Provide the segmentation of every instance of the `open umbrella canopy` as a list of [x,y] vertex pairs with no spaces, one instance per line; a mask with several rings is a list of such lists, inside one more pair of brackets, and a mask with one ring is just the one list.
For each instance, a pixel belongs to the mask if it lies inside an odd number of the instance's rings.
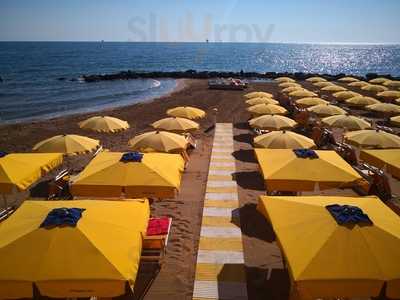
[[384,82],[383,81],[383,85],[390,88],[400,88],[400,81],[389,80]]
[[[121,197],[122,194],[129,198],[144,197],[152,197],[163,198],[174,197],[177,190],[179,190],[181,179],[181,174],[184,169],[184,162],[182,156],[178,154],[156,153],[147,153],[143,154],[135,153],[130,153],[126,154],[117,152],[102,152],[95,157],[73,181],[71,187],[71,191],[74,196],[105,197]],[[129,154],[135,154],[131,160]]]
[[288,82],[295,82],[295,80],[291,78],[287,77],[279,77],[275,79],[274,80],[279,83]]
[[70,134],[68,135],[58,135],[42,141],[36,144],[33,148],[33,150],[38,152],[45,153],[60,153],[69,155],[80,154],[91,152],[95,150],[101,146],[99,140],[92,139],[84,136]]
[[391,117],[390,119],[390,123],[391,123],[397,126],[400,126],[400,114],[399,116]]
[[327,80],[325,78],[319,77],[311,77],[305,80],[312,83],[322,82],[326,82]]
[[142,245],[142,235],[146,230],[150,212],[148,201],[144,199],[134,199],[137,201],[103,201],[93,200],[71,201],[26,201],[6,220],[0,225],[0,295],[1,299],[34,298],[34,284],[38,289],[41,295],[54,298],[84,298],[93,296],[102,297],[115,297],[124,294],[126,285],[133,287],[138,271]]
[[315,153],[317,158],[305,158],[298,156],[292,149],[255,149],[255,153],[264,179],[267,191],[313,191],[318,183],[320,190],[338,187],[349,187],[363,182],[361,176],[345,161],[334,151],[318,150],[311,150]]
[[384,98],[382,99],[389,100],[394,100],[398,98],[400,98],[400,91],[396,91],[388,90],[389,91],[384,91],[377,94],[377,97]]
[[187,147],[188,143],[184,136],[177,134],[165,131],[153,131],[141,134],[129,140],[130,149],[145,152],[167,152],[171,153],[176,152],[180,152],[184,151]]
[[368,82],[362,81],[355,81],[357,82],[352,82],[348,84],[348,86],[353,87],[361,88],[365,86],[368,86],[369,84]]
[[328,104],[329,102],[320,98],[316,97],[308,97],[304,98],[298,99],[294,102],[301,107],[309,107],[321,104]]
[[53,169],[61,164],[63,160],[62,154],[52,153],[19,153],[7,154],[3,152],[0,156],[0,193],[4,194],[12,192],[15,186],[20,191],[25,190],[31,185],[39,179],[47,172]]
[[312,112],[321,117],[325,117],[335,115],[345,115],[347,112],[341,108],[337,106],[328,104],[320,104],[318,105],[317,105],[307,108],[308,111]]
[[371,97],[361,96],[356,96],[345,100],[345,103],[350,106],[359,107],[364,107],[369,105],[381,103],[376,99]]
[[347,89],[341,86],[335,85],[332,85],[324,87],[320,90],[323,91],[330,92],[334,92],[347,91]]
[[321,82],[317,82],[313,83],[313,85],[318,87],[321,88],[328,86],[330,86],[334,85],[333,83],[325,81],[319,81]]
[[253,98],[246,100],[246,104],[250,105],[265,104],[274,104],[278,105],[279,103],[279,102],[271,98],[263,97],[255,97],[257,98]]
[[153,128],[157,129],[158,130],[165,130],[180,133],[194,131],[198,129],[199,129],[199,124],[189,119],[177,117],[170,117],[168,118],[164,118],[155,122],[151,124]]
[[284,83],[280,83],[278,86],[281,88],[294,87],[301,87],[301,85],[297,83],[293,82],[283,82]]
[[276,114],[284,115],[287,114],[287,110],[283,107],[278,105],[270,104],[257,104],[259,105],[250,106],[250,107],[246,109],[253,114],[256,115]]
[[337,80],[340,82],[350,83],[353,82],[357,82],[360,80],[353,77],[343,77]]
[[379,130],[360,130],[346,133],[345,136],[346,141],[352,144],[360,147],[384,149],[389,148],[400,148],[400,137],[396,135]]
[[396,178],[400,179],[400,150],[396,149],[380,149],[378,150],[362,150],[360,153],[360,159],[369,163],[379,168],[386,168],[387,172],[391,174]]
[[366,106],[366,109],[376,112],[395,115],[396,114],[400,114],[400,106],[390,103],[377,103],[379,104],[374,104]]
[[380,85],[368,84],[370,85],[367,85],[361,88],[362,90],[372,92],[377,93],[389,90],[387,87]]
[[184,107],[177,107],[170,109],[167,110],[167,115],[171,116],[172,117],[178,117],[185,118],[193,120],[194,119],[200,119],[205,117],[206,113],[202,110],[194,107],[186,106]]
[[382,84],[387,81],[391,81],[388,79],[383,77],[379,77],[374,79],[369,80],[369,83],[374,84]]
[[319,96],[315,93],[307,90],[295,90],[295,91],[288,93],[289,97],[300,98],[311,97],[315,97]]
[[333,98],[334,97],[339,101],[343,101],[356,96],[361,96],[360,94],[355,92],[349,91],[340,91],[342,92],[337,92],[333,94]]
[[335,115],[333,116],[327,117],[322,119],[322,123],[323,123],[331,127],[342,128],[346,129],[350,131],[358,130],[369,129],[371,128],[371,124],[364,120],[360,118],[354,116],[348,115]]
[[128,122],[119,119],[114,117],[106,116],[96,116],[85,120],[79,123],[78,124],[80,128],[87,129],[98,132],[105,132],[112,133],[125,130],[129,128],[129,126]]
[[288,94],[295,91],[303,91],[307,90],[301,87],[289,87],[284,89],[283,88],[282,93]]
[[289,131],[274,131],[258,136],[254,138],[254,146],[259,148],[278,149],[294,149],[303,148],[307,149],[316,147],[316,146],[313,140],[305,136]]
[[[361,298],[378,297],[386,282],[386,297],[395,299],[400,298],[400,251],[396,251],[400,246],[400,218],[375,196],[365,197],[313,196],[294,197],[280,196],[261,196],[257,208],[271,223],[288,266],[289,272],[294,284],[293,288],[299,299],[354,298]],[[335,218],[336,214],[341,216],[340,221]],[[356,219],[362,215],[362,220]]]
[[254,118],[249,121],[249,125],[254,128],[257,128],[265,130],[277,130],[290,129],[296,126],[297,126],[297,122],[287,117],[279,115],[264,115]]
[[258,91],[254,92],[253,92],[245,94],[244,97],[248,99],[259,97],[262,97],[273,98],[273,95],[270,93]]

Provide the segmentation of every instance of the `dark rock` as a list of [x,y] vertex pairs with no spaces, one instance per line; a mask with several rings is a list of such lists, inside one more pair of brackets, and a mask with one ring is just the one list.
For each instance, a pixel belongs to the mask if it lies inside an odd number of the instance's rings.
[[59,78],[56,79],[60,81],[64,81],[68,78],[63,77],[59,77]]
[[367,74],[366,77],[348,74],[322,74],[298,72],[294,73],[284,72],[267,72],[263,73],[251,72],[244,72],[242,69],[240,72],[210,71],[198,71],[190,69],[185,71],[174,71],[166,72],[162,71],[146,72],[138,72],[130,70],[109,74],[103,74],[83,75],[80,79],[86,82],[92,82],[114,80],[125,80],[141,78],[173,78],[206,79],[218,77],[229,78],[227,77],[246,78],[257,78],[274,79],[283,76],[292,78],[298,80],[305,80],[313,76],[319,76],[329,80],[337,80],[346,76],[351,76],[363,80],[367,80],[381,76],[391,79],[397,79],[389,75]]

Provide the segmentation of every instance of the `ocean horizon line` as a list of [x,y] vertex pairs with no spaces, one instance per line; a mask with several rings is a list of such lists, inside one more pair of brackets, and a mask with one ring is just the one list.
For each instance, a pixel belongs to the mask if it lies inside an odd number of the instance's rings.
[[236,41],[237,42],[221,41],[157,41],[117,41],[95,40],[92,41],[88,40],[59,40],[55,41],[47,40],[0,40],[0,43],[115,43],[148,44],[155,44],[153,43],[162,44],[226,44],[270,44],[293,45],[339,45],[368,46],[378,45],[387,46],[400,46],[400,42],[282,42],[278,41],[264,42],[258,42],[246,41],[242,42]]

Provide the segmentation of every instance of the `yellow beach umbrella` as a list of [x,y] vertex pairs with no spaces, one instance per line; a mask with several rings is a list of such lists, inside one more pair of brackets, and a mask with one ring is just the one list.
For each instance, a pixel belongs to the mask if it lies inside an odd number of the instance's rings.
[[194,107],[186,106],[180,106],[182,107],[177,107],[170,109],[167,110],[167,115],[173,117],[178,117],[185,118],[193,120],[194,119],[200,119],[205,117],[206,113],[202,110]]
[[[136,201],[102,201],[94,200],[72,201],[25,201],[0,227],[0,295],[1,299],[34,298],[34,285],[38,290],[41,296],[56,298],[88,298],[92,296],[103,297],[115,297],[125,294],[126,285],[133,288],[138,270],[142,247],[142,235],[145,233],[150,213],[148,201],[144,199],[136,199]],[[61,224],[41,227],[46,219],[56,213]],[[63,225],[72,220],[71,215],[81,216],[75,226]]]
[[366,121],[360,118],[354,116],[348,115],[335,115],[333,116],[327,117],[322,119],[322,123],[323,123],[331,127],[339,128],[343,128],[348,130],[351,131],[357,130],[370,129],[371,128],[371,124],[370,124]]
[[184,151],[187,147],[187,141],[184,136],[177,134],[165,131],[153,131],[141,134],[129,140],[129,145],[132,150],[140,151],[145,152],[168,152],[172,153],[180,152]]
[[349,91],[340,91],[342,92],[337,92],[333,94],[333,98],[334,97],[339,101],[343,101],[353,97],[360,96],[361,96],[360,94],[355,92]]
[[279,130],[290,129],[296,126],[297,126],[297,122],[287,117],[279,115],[264,115],[254,118],[249,121],[249,125],[254,128],[257,128],[265,130]]
[[129,126],[128,122],[121,120],[120,119],[108,116],[95,116],[83,121],[79,123],[78,124],[80,128],[92,130],[98,132],[105,132],[112,133],[125,130],[129,128]]
[[368,86],[369,84],[368,82],[362,81],[358,81],[350,83],[349,82],[348,86],[353,87],[361,88],[365,86]]
[[400,114],[399,116],[391,117],[390,119],[390,123],[391,123],[397,126],[400,126]]
[[375,98],[363,96],[356,96],[346,100],[345,103],[350,106],[358,107],[362,107],[374,104],[377,104],[381,102],[375,99]]
[[284,83],[280,83],[278,86],[281,88],[294,87],[301,87],[301,85],[297,83],[291,82],[282,82]]
[[400,179],[400,150],[396,149],[381,149],[379,150],[362,150],[360,153],[360,159],[369,163],[381,169],[386,167],[387,172],[391,174],[396,178]]
[[279,102],[271,98],[263,97],[255,97],[257,98],[253,98],[246,100],[246,104],[250,105],[265,104],[274,104],[278,105],[279,103]]
[[298,98],[312,97],[316,97],[319,96],[315,93],[307,90],[298,90],[296,91],[291,92],[287,95],[289,95],[289,97]]
[[275,79],[274,80],[279,83],[288,82],[295,82],[295,80],[291,78],[287,77],[279,77]]
[[42,141],[36,144],[33,148],[33,150],[38,152],[45,153],[60,153],[69,155],[78,154],[82,154],[90,152],[95,150],[101,146],[99,140],[92,139],[87,137],[78,135],[69,134],[67,135],[58,135],[48,139]]
[[334,84],[330,82],[322,81],[321,82],[317,82],[313,83],[313,85],[318,87],[321,88],[328,86],[333,86]]
[[391,81],[389,79],[381,77],[380,77],[373,79],[369,80],[369,83],[374,84],[382,84],[387,81]]
[[273,95],[270,93],[258,91],[257,92],[253,92],[245,94],[244,97],[248,99],[262,97],[273,98]]
[[382,84],[385,86],[391,88],[400,88],[400,81],[389,80],[387,81],[386,81]]
[[[386,296],[391,299],[400,298],[400,252],[395,250],[400,247],[400,218],[376,196],[362,197],[316,196],[289,197],[284,196],[262,196],[257,208],[271,223],[289,270],[292,283],[293,299],[328,299],[339,298],[354,299],[378,297],[386,282]],[[347,223],[341,225],[329,211],[330,205],[335,205],[335,209],[343,210],[341,216],[354,216],[355,207],[361,210],[360,214],[365,214],[371,222]]]
[[0,158],[0,194],[7,194],[12,193],[13,189],[16,188],[20,191],[26,190],[31,185],[43,176],[44,174],[60,165],[63,160],[62,154],[52,153],[13,153],[11,154],[1,153]]
[[321,77],[311,77],[305,80],[312,83],[324,82],[328,81],[327,80]]
[[301,107],[309,107],[321,104],[328,104],[329,102],[320,98],[316,97],[305,97],[307,98],[302,98],[295,101],[295,103]]
[[360,175],[345,161],[334,151],[320,150],[313,150],[319,158],[303,158],[299,157],[290,149],[254,149],[264,179],[267,191],[313,191],[318,183],[320,190],[338,187],[349,187],[363,182]]
[[361,80],[351,77],[343,77],[337,80],[340,82],[349,83],[353,82],[357,82]]
[[347,89],[341,86],[335,85],[330,85],[332,86],[327,86],[322,88],[321,91],[330,92],[336,92],[347,91]]
[[347,112],[341,108],[337,106],[328,104],[319,104],[321,105],[317,105],[307,108],[307,110],[316,114],[317,116],[324,117],[336,115],[345,115]]
[[303,91],[307,90],[301,87],[289,87],[284,89],[280,92],[287,94],[288,94],[295,91]]
[[266,134],[263,134],[254,138],[254,147],[260,148],[277,149],[285,149],[312,148],[316,147],[316,146],[313,140],[305,136],[289,131],[273,131]]
[[123,159],[127,154],[116,152],[102,152],[93,159],[85,168],[73,181],[71,187],[71,191],[74,196],[105,197],[120,197],[123,195],[128,198],[145,197],[167,198],[174,197],[176,192],[180,188],[181,174],[184,169],[184,162],[181,154],[155,153],[145,153],[140,160]]
[[247,111],[251,112],[254,115],[259,115],[274,114],[283,115],[287,114],[287,110],[283,107],[278,105],[270,104],[257,104],[259,105],[249,106],[251,107],[247,108]]
[[167,118],[164,118],[155,122],[151,124],[154,129],[161,130],[165,130],[180,133],[194,131],[198,129],[199,129],[199,124],[189,119],[177,117],[171,117]]
[[400,114],[400,106],[390,103],[377,103],[379,104],[374,104],[366,106],[367,109],[372,111],[386,114],[390,114],[394,115],[395,114]]
[[345,134],[345,138],[347,142],[360,147],[365,148],[378,148],[382,149],[393,148],[400,148],[400,138],[396,135],[379,130],[361,130],[357,131],[349,132]]
[[400,98],[400,91],[396,91],[388,90],[389,91],[384,91],[377,94],[377,97],[384,98],[382,99],[389,100],[394,100],[398,98]]
[[362,90],[376,93],[382,92],[388,90],[388,88],[384,86],[380,85],[376,85],[370,84],[361,88]]

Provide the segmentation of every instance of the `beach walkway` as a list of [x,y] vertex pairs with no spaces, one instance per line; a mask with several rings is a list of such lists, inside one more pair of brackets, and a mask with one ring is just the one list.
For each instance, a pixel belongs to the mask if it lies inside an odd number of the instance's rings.
[[232,155],[233,149],[233,128],[231,123],[216,123],[215,131],[205,197],[195,277],[193,299],[199,300],[204,299],[247,299],[247,290],[244,261],[242,239],[239,216],[239,203],[236,182],[232,179],[232,175],[235,171],[235,160]]

